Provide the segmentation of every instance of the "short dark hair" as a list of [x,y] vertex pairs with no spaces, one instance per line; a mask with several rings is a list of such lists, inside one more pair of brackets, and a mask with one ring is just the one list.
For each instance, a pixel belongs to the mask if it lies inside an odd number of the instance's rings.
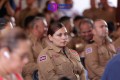
[[36,23],[36,21],[41,20],[43,21],[45,18],[44,17],[40,17],[36,16],[36,18],[35,16],[31,23],[31,27],[33,28]]
[[70,20],[70,17],[66,16],[61,17],[58,21],[60,21],[58,22],[65,24],[63,23]]
[[58,22],[53,22],[55,23],[50,24],[50,26],[49,26],[47,35],[49,35],[53,36],[54,33],[59,29],[65,26],[63,24]]
[[42,13],[37,13],[36,16],[39,17],[44,17],[45,19],[45,15]]
[[15,28],[11,29],[10,32],[9,30],[7,34],[6,32],[6,34],[1,36],[0,41],[0,50],[2,47],[6,47],[10,50],[8,51],[12,51],[15,47],[16,48],[19,41],[22,40],[28,40],[27,36],[26,35],[22,29],[20,28]]
[[23,29],[28,29],[29,28],[28,25],[32,22],[35,17],[36,16],[27,16],[24,21],[24,25]]
[[80,20],[85,18],[82,16],[77,15],[77,16],[74,17],[73,21],[75,21]]
[[80,27],[85,24],[86,24],[86,23],[91,25],[91,28],[93,28],[93,20],[86,18],[84,19],[79,23],[79,27]]

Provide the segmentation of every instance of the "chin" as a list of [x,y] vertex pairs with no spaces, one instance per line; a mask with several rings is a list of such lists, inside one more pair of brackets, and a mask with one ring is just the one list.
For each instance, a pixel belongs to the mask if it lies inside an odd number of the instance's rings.
[[61,47],[65,47],[67,45],[60,45],[62,46],[58,46]]

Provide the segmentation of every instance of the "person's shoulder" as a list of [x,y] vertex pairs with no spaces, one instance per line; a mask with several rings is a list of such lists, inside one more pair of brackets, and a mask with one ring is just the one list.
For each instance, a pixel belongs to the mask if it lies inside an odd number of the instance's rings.
[[80,61],[80,57],[77,51],[73,50],[74,49],[69,49],[70,53],[72,56],[73,57],[78,61]]
[[48,45],[47,47],[42,50],[39,55],[47,54],[47,53],[49,49]]
[[48,71],[46,72],[53,70],[54,68],[54,66],[51,59],[49,55],[49,47],[47,47],[43,50],[42,50],[38,57],[37,61],[38,65],[38,70],[43,71],[43,72]]
[[48,61],[48,57],[49,57],[47,53],[48,53],[48,47],[47,47],[41,51],[38,57],[38,62],[43,62]]
[[120,38],[116,39],[113,43],[119,43],[120,42]]
[[91,43],[93,44],[87,44],[85,48],[85,54],[93,53],[95,49],[96,51],[97,47],[97,44],[95,43]]
[[77,51],[73,50],[74,49],[69,49],[69,51],[73,54],[78,54]]

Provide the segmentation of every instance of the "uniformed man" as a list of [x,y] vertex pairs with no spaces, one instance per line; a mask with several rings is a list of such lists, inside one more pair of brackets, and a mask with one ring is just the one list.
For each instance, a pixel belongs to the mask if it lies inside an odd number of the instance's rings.
[[42,40],[44,36],[43,33],[44,35],[45,30],[44,29],[46,25],[45,26],[44,20],[46,20],[42,17],[35,17],[32,22],[32,26],[28,29],[30,29],[29,32],[30,30],[30,35],[28,36],[30,39],[32,43],[32,50],[30,55],[29,53],[29,61],[27,65],[26,64],[23,70],[23,72],[24,80],[32,80],[32,75],[35,70],[37,70],[37,63],[36,65],[37,58],[39,54],[41,51],[41,49],[42,51],[44,47],[45,49],[45,44],[43,44],[43,40]]
[[90,2],[91,8],[84,10],[83,15],[88,18],[95,20],[96,19],[96,15],[95,15],[98,9],[97,10],[96,0],[90,0]]
[[39,8],[37,8],[33,5],[35,2],[35,0],[26,0],[27,6],[25,9],[21,10],[17,21],[17,25],[23,27],[23,25],[24,21],[27,16],[34,16],[39,12],[38,9]]
[[110,21],[115,22],[116,10],[114,7],[109,6],[108,1],[109,0],[100,0],[100,2],[98,6],[99,7],[96,13],[95,12],[96,19],[103,19],[108,22]]
[[93,31],[92,33],[93,25],[93,21],[90,19],[86,19],[88,18],[84,19],[80,22],[79,27],[80,34],[79,32],[79,34],[81,39],[79,39],[79,42],[81,40],[81,42],[78,43],[74,46],[76,46],[76,50],[79,52],[81,60],[84,66],[85,66],[85,65],[84,61],[85,57],[84,53],[86,45],[91,44],[94,42],[93,39]]
[[113,56],[116,52],[116,51],[113,45],[111,40],[108,36],[108,29],[107,24],[104,20],[100,19],[96,20],[94,23],[93,32],[94,36],[93,39],[95,42],[86,46],[85,53],[85,64],[88,71],[88,73],[90,80],[100,80],[103,73],[106,65],[108,62]]

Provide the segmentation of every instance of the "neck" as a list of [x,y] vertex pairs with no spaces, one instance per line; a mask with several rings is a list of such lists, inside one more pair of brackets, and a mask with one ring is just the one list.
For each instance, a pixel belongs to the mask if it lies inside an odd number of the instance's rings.
[[105,38],[104,37],[94,36],[94,40],[100,44],[106,43],[105,42]]

